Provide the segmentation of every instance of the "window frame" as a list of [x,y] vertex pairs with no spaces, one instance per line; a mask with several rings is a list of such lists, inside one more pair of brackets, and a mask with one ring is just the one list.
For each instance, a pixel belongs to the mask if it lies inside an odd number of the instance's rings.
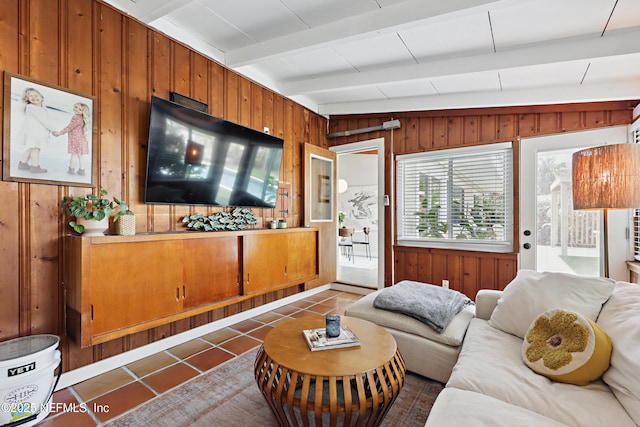
[[[513,253],[515,235],[514,230],[515,207],[514,200],[515,179],[514,166],[514,141],[436,150],[417,153],[405,154],[396,156],[396,219],[396,242],[398,246],[438,248],[457,250],[499,253]],[[423,237],[403,236],[403,229],[404,202],[405,198],[403,176],[403,162],[424,159],[446,158],[450,159],[471,154],[487,154],[502,151],[507,154],[505,161],[506,165],[505,176],[505,202],[507,206],[505,214],[504,232],[505,240],[488,240],[447,239]],[[452,205],[453,195],[449,193],[449,186],[445,183],[447,198],[447,210]],[[455,189],[456,184],[452,183],[450,187]],[[465,191],[458,187],[457,191]]]
[[[632,231],[630,246],[630,253],[635,261],[640,261],[640,209],[636,208],[631,210],[630,226]],[[640,144],[640,118],[637,118],[629,127],[629,133],[630,143],[635,143]]]

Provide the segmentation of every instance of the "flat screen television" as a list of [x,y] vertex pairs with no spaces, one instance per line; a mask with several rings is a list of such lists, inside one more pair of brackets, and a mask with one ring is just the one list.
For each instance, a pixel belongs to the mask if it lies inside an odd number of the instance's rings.
[[274,208],[276,204],[284,140],[170,101],[153,96],[151,104],[144,202],[154,204],[176,204]]

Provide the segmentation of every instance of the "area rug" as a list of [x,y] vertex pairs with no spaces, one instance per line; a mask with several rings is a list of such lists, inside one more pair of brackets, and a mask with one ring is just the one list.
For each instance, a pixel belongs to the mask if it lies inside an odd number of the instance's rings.
[[[104,424],[104,426],[115,427],[149,426],[160,427],[200,426],[249,427],[257,426],[274,427],[279,426],[266,402],[261,395],[254,379],[253,366],[256,350],[252,350],[207,372],[172,390]],[[436,397],[443,388],[442,384],[408,372],[404,386],[382,425],[388,427],[402,426],[404,427],[423,426]]]

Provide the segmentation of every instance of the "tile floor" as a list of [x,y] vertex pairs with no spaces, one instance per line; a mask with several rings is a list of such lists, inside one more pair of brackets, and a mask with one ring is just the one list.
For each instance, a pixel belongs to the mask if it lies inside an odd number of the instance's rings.
[[237,323],[103,374],[56,392],[51,414],[39,425],[49,427],[71,427],[80,426],[95,427],[144,403],[238,355],[258,347],[267,333],[272,329],[277,322],[290,318],[296,318],[317,314],[337,313],[342,315],[345,309],[363,296],[335,290],[326,290],[271,311]]

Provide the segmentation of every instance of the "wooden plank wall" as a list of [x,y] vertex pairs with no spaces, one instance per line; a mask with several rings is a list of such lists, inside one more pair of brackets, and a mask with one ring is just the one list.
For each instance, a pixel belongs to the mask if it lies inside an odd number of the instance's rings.
[[[381,137],[385,137],[385,164],[390,165],[385,172],[385,194],[394,195],[392,183],[394,164],[392,160],[395,155],[466,146],[510,141],[514,141],[515,248],[519,248],[518,201],[519,159],[519,138],[523,138],[611,126],[631,124],[632,120],[632,111],[639,101],[618,101],[612,102],[533,106],[400,113],[330,116],[330,133],[378,126],[389,120],[398,119],[401,123],[400,129],[374,132],[330,139],[330,147]],[[394,233],[386,235],[385,246],[385,287],[404,279],[440,284],[443,279],[449,279],[451,288],[465,293],[473,299],[479,289],[503,289],[513,278],[517,271],[518,252],[499,254],[395,246]],[[393,206],[385,210],[385,230],[395,230]]]
[[[136,215],[138,232],[159,232],[182,229],[181,216],[195,211],[202,212],[202,208],[155,205],[144,205],[142,197],[146,160],[146,144],[151,95],[167,98],[171,90],[208,104],[210,113],[259,130],[269,126],[272,134],[284,138],[285,148],[281,181],[288,192],[289,226],[299,226],[301,221],[302,195],[300,171],[302,142],[326,146],[327,119],[247,79],[96,0],[3,0],[0,6],[0,69],[25,75],[43,82],[70,88],[83,93],[97,96],[99,110],[98,123],[98,186],[127,201]],[[88,191],[84,188],[1,181],[0,186],[0,251],[3,261],[0,277],[0,340],[31,334],[48,333],[64,335],[64,318],[62,272],[63,236],[70,231],[62,217],[59,205],[63,196]],[[72,369],[297,292],[302,288],[294,287],[171,324],[83,350],[67,340],[62,345],[66,369]],[[255,209],[261,227],[279,211],[279,206],[275,209]],[[146,286],[145,277],[140,277],[140,286]]]

